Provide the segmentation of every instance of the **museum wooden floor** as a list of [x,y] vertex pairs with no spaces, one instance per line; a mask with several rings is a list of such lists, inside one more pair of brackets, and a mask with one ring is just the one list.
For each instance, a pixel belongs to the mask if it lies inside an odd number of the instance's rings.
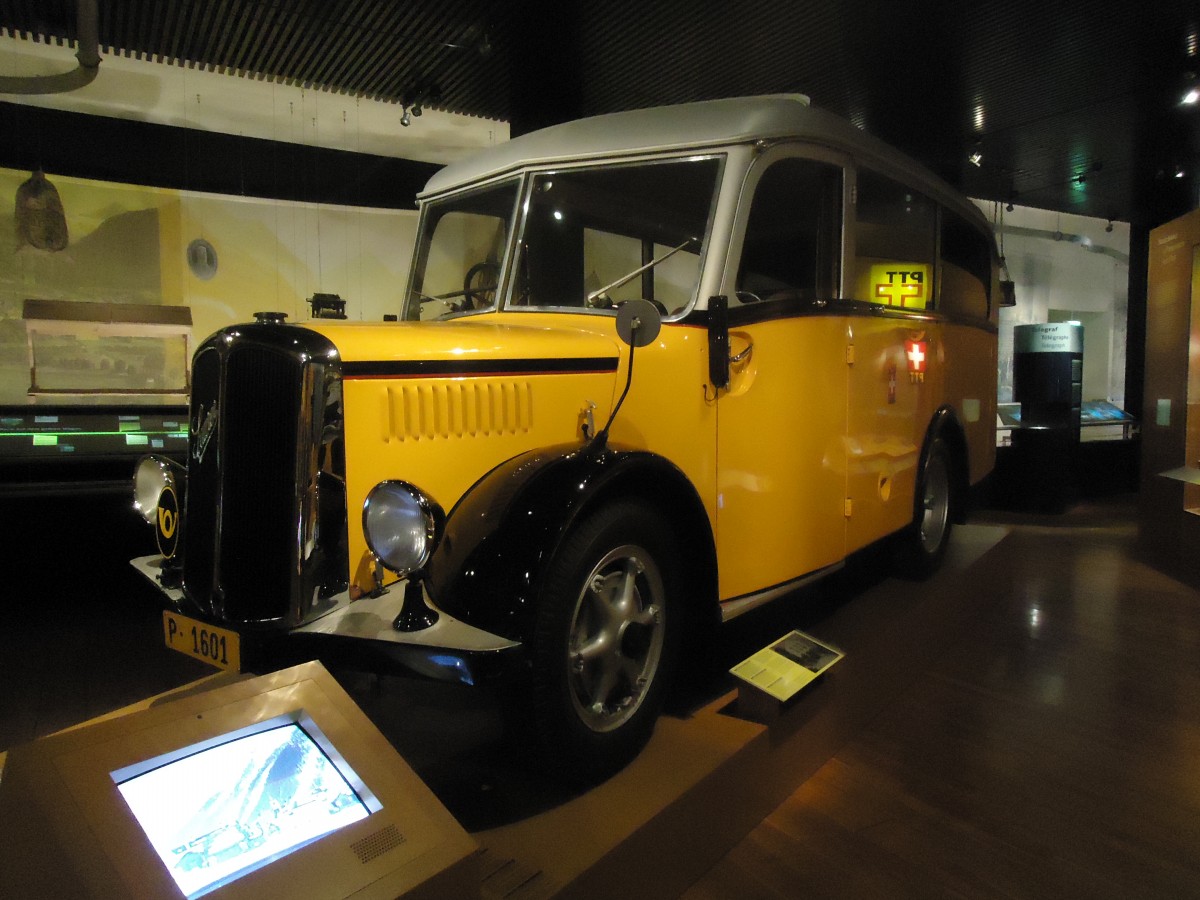
[[[1065,516],[975,516],[1011,526],[1008,535],[971,568],[974,590],[960,599],[974,610],[933,661],[883,712],[851,738],[790,797],[682,896],[686,899],[879,898],[1171,898],[1200,896],[1200,594],[1130,558],[1136,532],[1132,502],[1078,507]],[[896,637],[919,642],[920,633]]]
[[[831,602],[827,621],[821,599],[795,623],[825,637],[824,625],[899,648],[885,665],[879,651],[847,655],[846,674],[874,666],[882,700],[868,712],[846,709],[846,722],[799,788],[683,895],[687,900],[843,897],[1200,898],[1200,594],[1134,560],[1134,498],[1083,504],[1058,517],[981,512],[972,520],[1000,535],[954,577],[924,586],[873,579],[862,596]],[[144,537],[107,499],[81,499],[44,506],[30,500],[4,503],[5,520],[25,525],[7,546],[0,647],[0,750],[205,675],[210,669],[162,649],[156,600],[122,559]],[[738,640],[754,643],[756,624],[739,622]],[[776,622],[764,627],[763,640],[777,637]],[[904,615],[880,614],[898,602]]]

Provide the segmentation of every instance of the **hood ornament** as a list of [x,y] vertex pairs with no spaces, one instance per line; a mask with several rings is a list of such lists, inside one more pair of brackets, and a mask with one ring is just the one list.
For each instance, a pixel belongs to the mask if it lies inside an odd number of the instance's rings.
[[193,431],[196,436],[191,455],[197,463],[202,463],[208,446],[217,429],[218,419],[218,404],[214,402],[202,419],[198,411],[196,421],[193,425]]

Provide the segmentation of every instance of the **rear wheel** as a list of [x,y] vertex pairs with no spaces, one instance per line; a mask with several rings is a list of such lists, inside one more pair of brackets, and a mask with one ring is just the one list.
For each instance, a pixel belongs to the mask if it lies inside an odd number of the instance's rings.
[[672,600],[678,579],[674,565],[674,545],[668,525],[659,514],[642,503],[622,501],[603,507],[578,525],[567,537],[548,570],[532,642],[533,662],[534,725],[545,764],[570,781],[596,781],[616,771],[636,756],[652,734],[678,654],[679,612]]
[[900,568],[904,573],[914,577],[928,577],[939,567],[946,551],[953,525],[954,482],[950,452],[945,442],[936,436],[929,444],[923,459],[917,486],[913,523],[902,536],[900,552]]

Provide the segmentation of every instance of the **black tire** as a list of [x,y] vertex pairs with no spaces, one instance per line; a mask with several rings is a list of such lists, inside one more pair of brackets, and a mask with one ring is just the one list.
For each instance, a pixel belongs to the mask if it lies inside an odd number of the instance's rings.
[[676,547],[667,521],[650,507],[634,501],[618,501],[600,508],[573,528],[550,564],[544,584],[532,641],[532,724],[541,753],[539,761],[560,779],[575,783],[594,783],[614,773],[634,758],[650,738],[677,663],[681,630]]
[[953,527],[955,499],[955,485],[953,463],[949,447],[940,437],[934,437],[929,443],[923,456],[916,486],[913,522],[900,537],[899,568],[902,574],[916,578],[927,578],[940,567],[948,545]]

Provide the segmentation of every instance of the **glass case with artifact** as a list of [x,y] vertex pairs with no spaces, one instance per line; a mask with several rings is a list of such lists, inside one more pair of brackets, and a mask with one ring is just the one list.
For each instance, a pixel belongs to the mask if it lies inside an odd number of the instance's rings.
[[191,311],[189,307],[27,299],[22,311],[26,326],[30,379],[28,395],[58,401],[84,398],[148,396],[165,403],[185,402],[189,388],[192,333]]

